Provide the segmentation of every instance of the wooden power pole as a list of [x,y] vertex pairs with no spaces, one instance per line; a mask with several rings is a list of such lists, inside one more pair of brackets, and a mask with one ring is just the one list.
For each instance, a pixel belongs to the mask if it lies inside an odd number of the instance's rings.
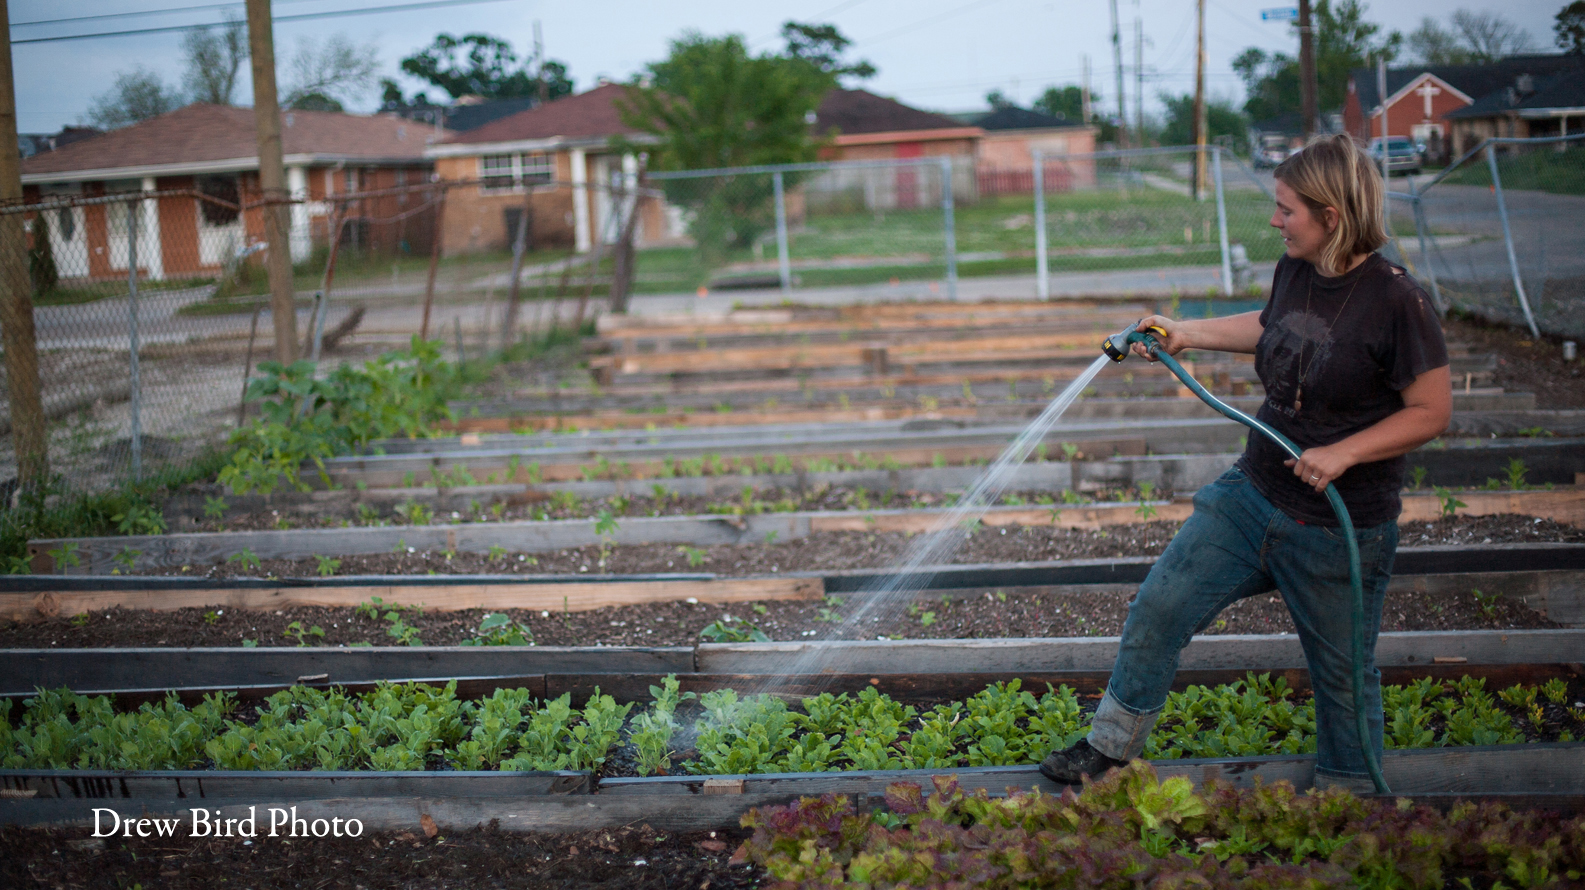
[[1196,0],[1197,38],[1195,88],[1193,114],[1194,141],[1196,146],[1193,191],[1196,200],[1204,200],[1208,171],[1206,146],[1208,142],[1206,104],[1206,70],[1207,60],[1205,42],[1205,0]]
[[[3,332],[7,387],[18,465],[18,480],[22,491],[41,495],[48,478],[47,436],[40,389],[31,287],[22,213],[0,215],[0,328]],[[8,36],[0,53],[0,203],[10,206],[21,204],[20,157],[10,40]],[[0,0],[0,33],[9,35],[8,0]]]
[[1119,147],[1128,148],[1127,118],[1125,104],[1123,62],[1117,4],[1117,0],[1111,0],[1110,6],[1115,75],[1117,95],[1117,119]]
[[288,192],[285,179],[280,113],[277,94],[270,0],[246,0],[253,86],[260,187],[265,203],[262,208],[267,251],[266,266],[270,288],[276,359],[286,365],[296,360],[297,354],[295,327],[295,291],[290,246]]
[[1318,132],[1318,90],[1315,60],[1310,0],[1298,0],[1299,17],[1298,22],[1300,41],[1301,121],[1302,133],[1306,140]]

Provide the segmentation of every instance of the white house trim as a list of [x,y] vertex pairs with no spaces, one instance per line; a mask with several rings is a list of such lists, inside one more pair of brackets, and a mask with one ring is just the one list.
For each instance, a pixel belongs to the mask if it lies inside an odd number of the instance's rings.
[[584,253],[591,249],[592,241],[589,229],[590,217],[589,195],[586,186],[587,178],[586,152],[581,148],[573,148],[570,152],[571,175],[574,216],[575,252]]
[[[23,184],[35,184],[143,178],[241,172],[255,170],[259,167],[256,156],[195,162],[185,162],[129,167],[118,167],[23,174],[22,179]],[[286,166],[318,166],[326,164],[347,163],[361,166],[417,165],[425,160],[419,157],[381,158],[312,154],[285,155],[284,162]]]
[[[1463,101],[1466,105],[1474,103],[1474,99],[1442,79],[1429,72],[1423,72],[1397,91],[1390,95],[1385,102],[1386,106],[1394,105],[1409,95],[1424,82],[1428,80],[1435,81],[1437,86]],[[1370,111],[1370,117],[1379,115],[1383,106],[1379,104]]]
[[[149,278],[153,280],[161,280],[165,277],[163,267],[163,241],[161,236],[158,200],[143,200],[138,202],[139,227],[138,254],[136,262],[145,269]],[[146,192],[156,191],[154,177],[143,177],[141,189]]]

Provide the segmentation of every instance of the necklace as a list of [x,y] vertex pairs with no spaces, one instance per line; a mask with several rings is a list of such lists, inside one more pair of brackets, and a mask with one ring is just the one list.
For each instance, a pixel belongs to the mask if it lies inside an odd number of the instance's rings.
[[[1304,356],[1305,339],[1301,339],[1300,346],[1298,381],[1293,402],[1293,409],[1297,413],[1302,407],[1303,384],[1319,350],[1319,341],[1316,349],[1311,354],[1307,362]],[[1329,335],[1339,320],[1359,282],[1360,275],[1351,286],[1332,323],[1326,328]],[[1312,268],[1312,273],[1307,287],[1306,308],[1307,316],[1310,312],[1314,278],[1318,273]]]

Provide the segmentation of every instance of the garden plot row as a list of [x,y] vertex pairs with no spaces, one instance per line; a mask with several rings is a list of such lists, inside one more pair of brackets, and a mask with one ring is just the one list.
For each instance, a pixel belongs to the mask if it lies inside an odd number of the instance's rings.
[[[571,575],[421,575],[214,579],[183,576],[0,576],[0,619],[23,621],[118,608],[159,611],[211,607],[262,612],[307,607],[350,608],[377,601],[387,606],[438,611],[518,609],[559,613],[682,601],[717,604],[787,601],[817,602],[837,593],[863,599],[884,580],[898,580],[895,571],[851,570],[838,572],[736,577],[676,574],[607,576]],[[1468,547],[1407,547],[1400,550],[1390,591],[1404,590],[1436,596],[1456,596],[1474,589],[1520,602],[1551,621],[1567,626],[1585,625],[1585,547],[1565,543]],[[1149,557],[1038,563],[953,565],[918,571],[900,579],[916,599],[934,599],[944,591],[1037,590],[1060,598],[1140,583],[1154,560]]]
[[[1013,400],[979,401],[973,404],[907,403],[894,399],[863,405],[849,401],[848,406],[766,407],[762,404],[740,410],[725,402],[694,399],[694,406],[657,404],[649,409],[633,408],[517,414],[495,402],[455,402],[458,419],[437,425],[437,429],[461,436],[491,434],[597,430],[740,427],[792,424],[874,422],[878,421],[979,423],[1034,418],[1049,402],[1020,396]],[[1540,429],[1558,436],[1585,436],[1585,412],[1570,410],[1531,410],[1513,405],[1533,405],[1533,394],[1491,393],[1454,393],[1455,414],[1448,435],[1515,435]],[[1082,399],[1063,413],[1067,422],[1212,417],[1216,413],[1199,400],[1176,397]],[[1221,400],[1249,414],[1259,409],[1262,398],[1227,396]]]
[[[294,559],[389,553],[397,548],[486,554],[531,553],[595,545],[671,544],[692,546],[784,542],[822,532],[924,532],[936,529],[948,513],[941,510],[874,510],[770,513],[737,516],[649,517],[614,519],[455,523],[446,525],[182,533],[66,539],[35,539],[28,544],[33,572],[43,575],[70,574],[108,575],[123,571],[168,570],[218,564],[245,550],[255,559]],[[1183,521],[1193,509],[1187,501],[1061,507],[988,507],[977,519],[985,527],[1047,526],[1093,528],[1141,521],[1144,506],[1153,519]],[[1461,515],[1514,514],[1547,518],[1574,525],[1585,525],[1585,489],[1547,491],[1460,491]],[[1401,522],[1432,521],[1446,513],[1445,497],[1430,493],[1405,493]]]
[[[235,796],[159,794],[121,797],[115,806],[122,818],[167,818],[186,824],[197,820],[259,820],[243,829],[234,822],[231,831],[268,833],[273,823],[283,836],[307,836],[322,822],[322,836],[354,819],[362,831],[460,832],[486,824],[507,832],[576,831],[643,823],[660,830],[735,829],[745,811],[824,794],[843,794],[865,806],[866,797],[878,804],[890,785],[907,781],[929,787],[935,776],[952,776],[961,790],[1000,796],[1014,790],[1062,791],[1031,767],[969,767],[949,770],[882,770],[705,777],[608,778],[593,793],[503,791],[532,787],[537,777],[498,773],[370,780],[367,795],[350,783],[313,790],[314,781],[300,779],[290,792],[271,788],[270,778],[229,778],[225,783]],[[1562,813],[1585,811],[1585,743],[1554,744],[1392,751],[1382,757],[1382,770],[1395,795],[1443,807],[1459,798]],[[1198,788],[1213,780],[1245,788],[1285,781],[1300,789],[1313,785],[1314,758],[1306,755],[1155,761],[1151,765],[1160,780],[1184,776]],[[95,811],[111,801],[91,796],[20,796],[58,779],[39,776],[0,801],[0,826],[94,826]],[[114,773],[89,777],[109,784],[154,791],[176,784],[172,778]],[[402,787],[396,794],[379,794],[380,784]],[[291,835],[293,820],[302,820],[301,834]]]
[[[355,488],[454,488],[482,483],[496,484],[718,476],[783,476],[844,469],[935,468],[992,461],[1022,429],[1012,425],[957,426],[938,420],[946,429],[910,429],[899,423],[742,428],[725,431],[672,431],[560,434],[480,440],[479,445],[413,440],[404,444],[407,452],[326,458],[323,471],[332,486]],[[1156,421],[1079,422],[1057,426],[1034,448],[1033,461],[1061,463],[1124,456],[1232,454],[1242,451],[1246,430],[1237,424],[1206,418]],[[1409,455],[1410,465],[1424,467],[1425,478],[1447,487],[1481,485],[1488,478],[1504,478],[1512,461],[1523,461],[1527,484],[1572,484],[1585,465],[1585,438],[1517,439],[1440,440]],[[1165,478],[1152,480],[1148,474],[1102,471],[1099,478],[1127,475],[1162,486],[1181,471],[1157,470]],[[754,487],[788,487],[788,479],[741,481]],[[1074,479],[1084,478],[1082,469],[1069,468]],[[1199,484],[1172,489],[1189,492]]]

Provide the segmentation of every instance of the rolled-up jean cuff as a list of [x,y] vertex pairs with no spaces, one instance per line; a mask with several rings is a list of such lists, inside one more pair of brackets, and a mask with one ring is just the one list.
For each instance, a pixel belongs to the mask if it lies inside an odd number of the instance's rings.
[[1088,739],[1091,747],[1110,758],[1121,761],[1131,760],[1139,756],[1152,729],[1160,716],[1161,708],[1142,712],[1131,708],[1116,698],[1109,685],[1094,716]]
[[1317,790],[1325,790],[1335,788],[1341,788],[1356,794],[1374,794],[1376,790],[1373,779],[1367,773],[1353,773],[1322,769],[1318,767],[1315,771],[1314,786]]

